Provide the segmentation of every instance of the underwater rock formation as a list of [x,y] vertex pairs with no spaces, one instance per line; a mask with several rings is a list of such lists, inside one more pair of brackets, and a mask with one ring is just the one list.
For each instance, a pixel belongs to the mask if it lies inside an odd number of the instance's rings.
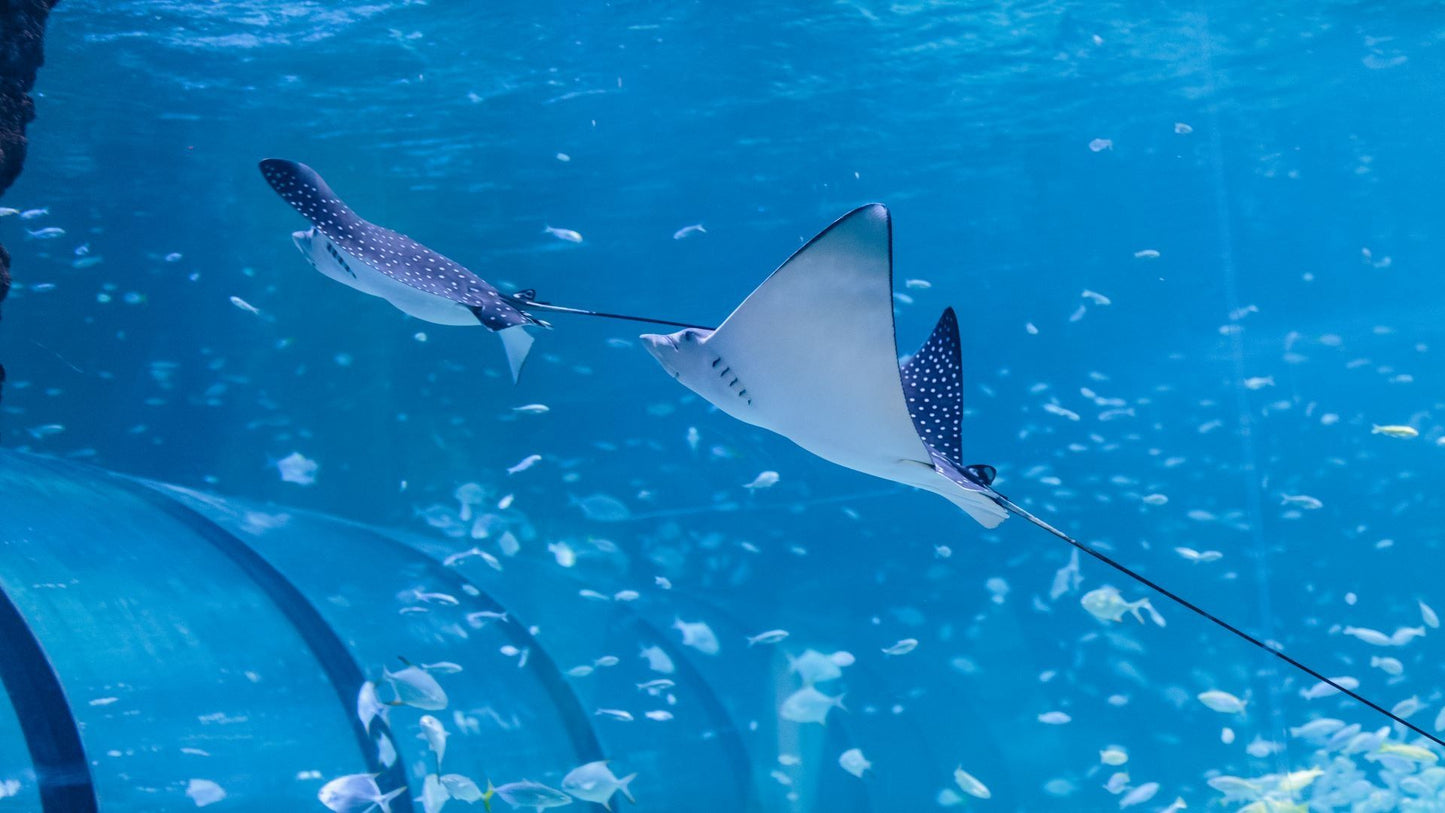
[[[22,168],[27,146],[26,125],[35,118],[34,103],[29,93],[33,86],[38,69],[43,63],[43,37],[45,23],[49,12],[59,0],[0,0],[0,196],[5,192],[18,176]],[[9,253],[0,245],[0,304],[6,299],[11,283]],[[0,364],[0,386],[5,381],[4,367]]]

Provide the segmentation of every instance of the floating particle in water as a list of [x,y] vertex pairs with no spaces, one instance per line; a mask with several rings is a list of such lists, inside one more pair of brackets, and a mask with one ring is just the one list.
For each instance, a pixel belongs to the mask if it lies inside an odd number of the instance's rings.
[[563,241],[580,244],[583,240],[583,236],[578,232],[574,230],[562,228],[555,228],[547,225],[544,229],[544,233],[549,234]]
[[1219,690],[1209,690],[1198,694],[1197,699],[1208,708],[1216,712],[1236,714],[1244,712],[1247,702],[1227,692]]
[[787,638],[789,634],[787,630],[779,629],[775,629],[767,631],[748,637],[747,640],[749,646],[775,644]]
[[191,798],[197,807],[205,807],[225,799],[227,794],[221,786],[212,780],[194,778],[189,780],[186,791],[186,795]]
[[294,452],[275,463],[283,481],[304,485],[314,484],[316,480],[316,473],[319,467],[318,463],[307,458],[299,452]]
[[165,255],[164,260],[165,262],[172,263],[180,261],[184,256],[179,252],[172,252]]
[[681,228],[675,231],[672,236],[674,240],[682,240],[694,234],[707,234],[706,230],[701,223],[690,225]]
[[686,622],[679,618],[676,618],[672,627],[681,633],[682,643],[708,655],[716,655],[720,649],[720,644],[715,634],[707,623],[702,621],[692,622]]
[[1189,124],[1181,122],[1175,122],[1173,130],[1175,134],[1186,135],[1193,132],[1193,128]]
[[1138,259],[1158,259],[1161,255],[1159,251],[1154,249],[1144,249],[1134,252],[1133,256]]
[[911,652],[917,647],[919,642],[914,638],[903,639],[888,647],[882,649],[883,654],[891,656],[899,656],[907,654]]
[[1037,335],[1039,331],[1037,327],[1033,323],[1029,322],[1025,324],[1025,331],[1030,335]]
[[825,723],[829,711],[835,707],[843,709],[842,696],[826,695],[810,685],[796,691],[784,700],[780,708],[780,715],[783,719],[799,723]]
[[983,783],[959,766],[955,769],[953,777],[956,784],[964,793],[980,799],[991,799],[991,792]]
[[1271,387],[1275,386],[1275,382],[1272,376],[1257,376],[1244,379],[1242,383],[1246,389],[1253,390],[1259,390],[1267,387]]
[[1068,714],[1061,711],[1051,711],[1039,714],[1037,718],[1039,722],[1050,725],[1065,725],[1072,721],[1072,717]]
[[556,160],[566,163],[572,161],[571,156],[565,153],[559,152],[555,155]]
[[1087,144],[1090,151],[1096,153],[1107,150],[1112,150],[1114,146],[1112,140],[1103,138],[1094,138]]
[[858,778],[862,778],[863,774],[872,767],[872,763],[866,759],[860,749],[852,748],[842,753],[839,758],[838,763],[844,770]]
[[763,471],[756,476],[752,481],[742,487],[752,490],[768,489],[779,482],[780,477],[778,473],[774,471]]

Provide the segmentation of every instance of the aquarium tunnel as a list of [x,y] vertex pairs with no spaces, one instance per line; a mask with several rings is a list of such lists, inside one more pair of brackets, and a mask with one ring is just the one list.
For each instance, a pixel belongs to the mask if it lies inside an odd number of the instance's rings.
[[[409,788],[391,803],[393,810],[421,810],[421,788],[431,758],[417,728],[419,710],[398,706],[366,725],[358,714],[358,689],[413,664],[447,664],[435,673],[450,702],[434,713],[450,732],[445,769],[484,783],[525,778],[555,786],[571,767],[625,753],[628,771],[666,779],[645,791],[648,809],[761,810],[760,781],[778,788],[782,770],[796,800],[828,810],[886,810],[836,777],[777,765],[775,752],[841,751],[850,746],[847,722],[803,729],[773,714],[780,692],[790,692],[786,661],[777,655],[776,682],[721,686],[702,677],[691,652],[664,629],[673,619],[651,617],[645,601],[606,601],[605,612],[578,612],[579,584],[525,559],[461,555],[441,541],[121,476],[76,463],[0,450],[0,489],[7,509],[0,516],[0,672],[8,701],[0,709],[0,760],[13,793],[7,809],[50,811],[190,809],[215,797],[255,809],[317,809],[317,790],[333,776],[376,773],[381,789]],[[652,701],[651,718],[635,706],[627,722],[602,699],[625,694]],[[660,664],[666,691],[638,692],[648,679],[639,669]],[[597,665],[586,655],[600,648],[619,653],[621,665]],[[714,611],[717,633],[743,635]],[[683,723],[659,726],[652,717]]]

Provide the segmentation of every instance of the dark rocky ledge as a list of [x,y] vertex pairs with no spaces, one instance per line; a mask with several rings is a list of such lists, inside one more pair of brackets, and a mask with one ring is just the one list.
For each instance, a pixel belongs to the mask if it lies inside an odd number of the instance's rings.
[[[10,187],[21,171],[26,153],[27,141],[25,132],[27,124],[35,118],[34,102],[30,95],[39,68],[43,63],[43,38],[46,18],[58,0],[0,0],[0,196]],[[9,253],[0,245],[0,304],[7,297],[11,283]],[[4,367],[0,364],[0,386],[5,381]]]

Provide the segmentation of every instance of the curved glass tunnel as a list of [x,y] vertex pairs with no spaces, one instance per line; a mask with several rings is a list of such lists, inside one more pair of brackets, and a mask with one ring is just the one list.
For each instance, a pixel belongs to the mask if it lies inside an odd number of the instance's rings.
[[[565,571],[519,557],[499,563],[431,539],[140,481],[53,459],[0,450],[0,642],[6,703],[0,703],[0,782],[20,810],[185,810],[224,801],[217,809],[324,810],[316,796],[326,781],[343,775],[374,773],[382,792],[406,786],[391,809],[421,811],[423,782],[437,765],[419,726],[421,710],[397,705],[367,727],[358,716],[358,692],[365,681],[380,681],[383,701],[392,698],[383,671],[426,664],[448,696],[446,709],[431,711],[448,732],[442,773],[460,773],[482,785],[528,779],[558,788],[570,768],[607,758],[618,775],[639,774],[634,790],[645,809],[751,811],[794,806],[852,812],[888,807],[824,756],[852,747],[851,720],[810,727],[778,720],[778,703],[798,686],[783,655],[771,646],[750,651],[727,669],[679,643],[673,617],[705,610],[720,635],[743,636],[745,623],[682,596],[665,607],[642,601],[600,601],[596,580],[585,588]],[[832,770],[779,765],[778,753],[803,754]]]

